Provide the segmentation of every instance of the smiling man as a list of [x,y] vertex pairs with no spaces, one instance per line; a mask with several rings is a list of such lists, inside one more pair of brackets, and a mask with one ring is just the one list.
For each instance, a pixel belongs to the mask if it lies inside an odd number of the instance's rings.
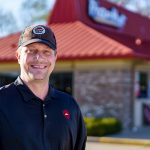
[[33,25],[26,28],[23,32],[20,37],[18,48],[16,52],[17,59],[20,66],[20,75],[15,82],[0,88],[0,150],[85,150],[86,136],[86,131],[81,112],[78,105],[74,99],[70,96],[53,88],[49,83],[49,78],[54,68],[57,57],[57,48],[55,36],[52,30],[48,26],[40,25]]

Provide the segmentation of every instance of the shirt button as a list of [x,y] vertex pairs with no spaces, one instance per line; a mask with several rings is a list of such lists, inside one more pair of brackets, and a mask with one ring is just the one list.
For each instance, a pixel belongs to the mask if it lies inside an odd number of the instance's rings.
[[43,104],[43,107],[45,107],[45,104]]
[[47,118],[47,115],[45,113],[44,118]]

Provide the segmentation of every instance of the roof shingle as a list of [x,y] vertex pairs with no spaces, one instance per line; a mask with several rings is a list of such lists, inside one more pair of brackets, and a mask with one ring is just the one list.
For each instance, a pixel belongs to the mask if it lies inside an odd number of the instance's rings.
[[[125,46],[118,42],[117,42],[93,29],[84,24],[79,21],[74,22],[70,23],[65,23],[51,24],[51,28],[52,28],[56,35],[58,46],[58,59],[70,59],[68,60],[77,59],[84,59],[103,58],[113,58],[128,57],[132,57],[137,55],[129,48]],[[0,61],[16,61],[15,54],[16,48],[17,50],[17,45],[20,33],[16,33],[18,34],[13,34],[6,37],[0,39]]]

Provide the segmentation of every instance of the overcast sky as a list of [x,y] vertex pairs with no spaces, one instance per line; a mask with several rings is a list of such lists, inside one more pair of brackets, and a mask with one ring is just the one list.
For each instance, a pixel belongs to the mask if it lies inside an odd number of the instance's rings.
[[[5,9],[14,11],[18,10],[18,9],[23,1],[24,0],[0,0],[0,6],[4,8]],[[56,0],[47,0],[49,1],[49,5],[51,6],[54,2]]]
[[[12,31],[4,31],[2,27],[1,26],[0,37],[7,36],[9,34],[20,31],[25,27],[23,26],[27,26],[28,25],[24,24],[21,18],[22,17],[20,12],[19,12],[21,8],[21,5],[24,0],[0,0],[0,9],[3,10],[3,11],[8,13],[8,12],[12,13],[14,17],[17,22],[16,25],[17,23],[17,28],[11,32]],[[53,5],[55,4],[53,3],[57,0],[46,0],[47,2],[47,6],[49,6],[49,10],[51,10]],[[27,1],[29,2],[33,1],[31,0]],[[44,23],[43,21],[42,23]]]
[[[9,11],[13,13],[18,20],[18,22],[20,17],[19,14],[19,9],[23,1],[24,0],[0,0],[0,8],[3,8],[3,10]],[[56,0],[47,0],[48,2],[48,4],[50,8],[51,9],[55,1]],[[29,0],[29,2],[31,1],[33,0]]]

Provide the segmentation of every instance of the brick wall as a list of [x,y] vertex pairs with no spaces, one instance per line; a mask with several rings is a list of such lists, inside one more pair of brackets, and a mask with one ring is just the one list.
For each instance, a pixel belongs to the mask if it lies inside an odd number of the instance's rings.
[[74,74],[74,94],[81,107],[81,109],[84,115],[89,116],[93,115],[96,116],[114,116],[121,120],[125,128],[129,127],[131,122],[132,112],[132,85],[131,78],[132,78],[130,70],[111,69],[107,70],[103,69],[104,70],[86,71],[75,71]]

